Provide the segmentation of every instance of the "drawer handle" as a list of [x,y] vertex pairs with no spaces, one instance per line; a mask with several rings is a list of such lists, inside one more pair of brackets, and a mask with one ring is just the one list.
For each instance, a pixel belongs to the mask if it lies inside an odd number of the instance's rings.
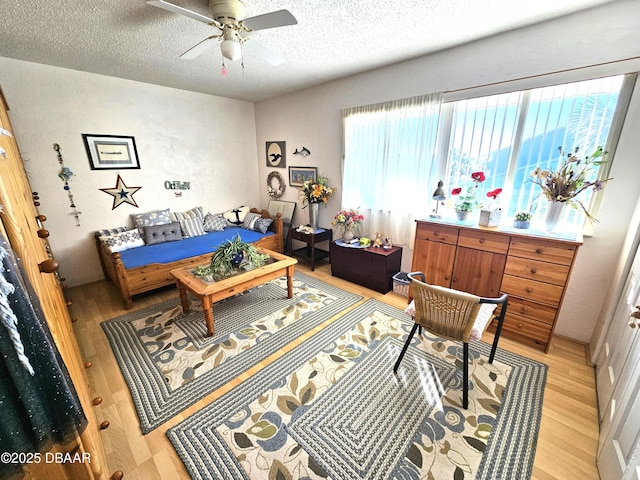
[[543,249],[539,248],[537,249],[536,249],[535,253],[540,254],[544,253],[543,252]]
[[527,293],[532,293],[533,291],[533,289],[529,287],[527,287],[526,290]]
[[44,273],[52,273],[56,271],[59,267],[58,263],[54,260],[53,259],[49,259],[42,262],[37,266],[39,266],[39,270]]
[[439,233],[437,232],[433,232],[433,234],[435,237],[439,236]]
[[485,239],[481,238],[480,240],[479,238],[479,243],[482,244],[484,244],[485,243]]
[[521,329],[525,326],[521,323],[520,323],[516,326],[520,329]]
[[528,308],[524,306],[523,305],[520,309],[521,314],[522,313],[526,313],[528,310]]
[[538,271],[534,268],[533,267],[530,271],[531,274],[536,274],[537,272]]

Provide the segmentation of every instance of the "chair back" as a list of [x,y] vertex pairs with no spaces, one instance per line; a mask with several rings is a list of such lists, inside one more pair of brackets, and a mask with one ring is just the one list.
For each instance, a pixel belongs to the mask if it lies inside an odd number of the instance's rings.
[[445,339],[469,342],[472,329],[481,307],[480,297],[464,292],[443,287],[430,285],[411,277],[412,281],[411,285],[416,309],[415,322],[433,334]]

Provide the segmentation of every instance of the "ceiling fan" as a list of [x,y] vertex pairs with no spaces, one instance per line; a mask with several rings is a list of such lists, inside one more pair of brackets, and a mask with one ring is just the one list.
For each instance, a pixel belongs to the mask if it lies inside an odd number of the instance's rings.
[[189,60],[195,58],[214,45],[219,42],[223,58],[222,73],[226,76],[226,68],[224,60],[235,61],[243,58],[243,47],[246,43],[257,54],[274,66],[281,64],[283,60],[281,56],[266,47],[247,35],[253,31],[297,24],[297,20],[289,11],[284,9],[256,16],[245,18],[246,9],[244,3],[240,0],[209,0],[209,10],[211,18],[163,0],[147,0],[147,4],[203,22],[218,29],[219,33],[211,36],[200,42],[182,54],[180,58]]

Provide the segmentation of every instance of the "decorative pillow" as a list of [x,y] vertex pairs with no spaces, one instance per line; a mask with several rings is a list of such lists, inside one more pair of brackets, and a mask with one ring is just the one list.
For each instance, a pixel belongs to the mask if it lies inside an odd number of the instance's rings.
[[248,207],[243,206],[224,212],[223,215],[229,224],[233,226],[237,226],[242,225],[245,217],[247,213],[249,213],[250,208]]
[[273,222],[273,219],[267,218],[262,218],[262,217],[257,220],[256,221],[254,225],[254,230],[264,234],[265,233],[267,232],[270,226]]
[[143,239],[146,240],[144,236],[144,226],[163,225],[171,223],[170,211],[167,207],[167,209],[151,211],[139,214],[131,214],[131,217],[134,224],[138,229]]
[[218,231],[223,231],[228,224],[222,213],[214,214],[208,213],[204,218],[204,228],[205,232]]
[[253,225],[257,219],[261,218],[261,214],[255,213],[250,212],[245,215],[242,226],[247,229],[253,230]]
[[272,219],[264,218],[259,214],[248,212],[243,222],[243,227],[249,230],[256,231],[262,233],[266,233],[269,227],[273,221]]
[[123,227],[118,227],[110,229],[104,229],[95,231],[95,235],[97,238],[110,236],[119,233],[129,230],[129,228],[125,226],[121,226]]
[[178,222],[181,220],[188,218],[199,218],[202,222],[204,217],[202,208],[201,206],[195,207],[190,210],[183,212],[170,212],[170,217],[172,222]]
[[194,237],[198,236],[205,235],[206,232],[204,231],[202,219],[197,217],[195,218],[187,218],[183,219],[179,222],[182,233],[185,238]]
[[132,248],[142,246],[145,244],[137,229],[123,231],[109,235],[101,236],[99,238],[105,245],[109,247],[112,252],[120,252]]
[[148,225],[143,227],[144,229],[145,241],[147,245],[150,245],[172,241],[182,240],[182,236],[180,224],[176,222],[158,225]]

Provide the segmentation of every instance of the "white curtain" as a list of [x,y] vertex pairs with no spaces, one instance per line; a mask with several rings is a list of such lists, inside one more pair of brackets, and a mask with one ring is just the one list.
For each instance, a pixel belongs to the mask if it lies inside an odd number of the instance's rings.
[[359,208],[366,218],[360,233],[374,237],[378,231],[390,237],[394,244],[412,245],[415,218],[424,218],[435,205],[431,197],[437,185],[435,155],[442,95],[438,93],[413,98],[342,110],[344,138],[342,188],[342,208]]

